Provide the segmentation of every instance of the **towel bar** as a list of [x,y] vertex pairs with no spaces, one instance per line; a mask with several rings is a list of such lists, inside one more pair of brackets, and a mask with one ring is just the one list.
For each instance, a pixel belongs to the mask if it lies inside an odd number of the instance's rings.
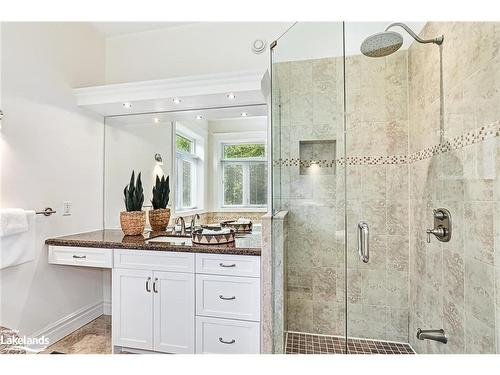
[[52,208],[48,207],[41,211],[36,211],[36,214],[39,215],[49,216],[56,213]]

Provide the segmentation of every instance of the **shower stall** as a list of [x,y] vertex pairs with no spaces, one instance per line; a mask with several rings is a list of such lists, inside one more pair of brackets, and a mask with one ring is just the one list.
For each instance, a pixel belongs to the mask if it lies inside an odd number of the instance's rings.
[[272,90],[272,220],[281,221],[286,216],[285,229],[273,224],[274,306],[275,330],[273,351],[281,353],[500,353],[500,23],[429,22],[425,23],[306,23],[297,23],[274,43],[271,50]]

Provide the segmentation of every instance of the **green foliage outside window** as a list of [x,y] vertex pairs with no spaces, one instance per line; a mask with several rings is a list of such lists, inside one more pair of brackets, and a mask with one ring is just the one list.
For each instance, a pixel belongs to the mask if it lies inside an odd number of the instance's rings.
[[192,153],[193,149],[193,141],[189,139],[178,134],[176,134],[176,147],[178,151],[184,151],[190,153]]
[[265,157],[265,148],[264,144],[237,144],[233,145],[224,145],[224,158],[228,159],[233,158],[260,158]]

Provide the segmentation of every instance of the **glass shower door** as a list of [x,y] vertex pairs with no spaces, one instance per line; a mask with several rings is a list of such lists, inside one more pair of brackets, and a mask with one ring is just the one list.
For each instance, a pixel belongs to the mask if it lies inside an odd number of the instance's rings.
[[309,353],[322,351],[316,335],[337,336],[340,349],[345,348],[346,317],[345,282],[344,181],[345,165],[341,162],[344,158],[344,117],[343,24],[339,22],[325,23],[305,23],[297,23],[281,37],[272,49],[272,98],[273,212],[288,211],[287,235],[285,241],[284,272],[285,276],[284,293],[284,328],[288,332],[285,351],[292,352],[300,347]]
[[361,338],[384,342],[391,341],[408,343],[409,290],[408,286],[409,264],[409,173],[407,161],[408,147],[408,103],[407,50],[400,50],[386,57],[374,58],[363,55],[360,51],[361,43],[365,37],[384,30],[385,23],[346,23],[345,29],[346,145],[346,188],[347,268],[347,334],[350,339]]

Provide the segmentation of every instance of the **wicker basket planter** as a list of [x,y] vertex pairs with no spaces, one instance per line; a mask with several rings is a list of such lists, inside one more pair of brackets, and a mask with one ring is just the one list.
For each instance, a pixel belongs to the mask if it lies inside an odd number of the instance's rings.
[[145,211],[132,211],[128,212],[123,210],[120,214],[120,222],[122,230],[126,236],[133,236],[142,234],[145,228],[146,219],[146,215]]
[[152,230],[156,232],[157,231],[165,231],[170,219],[170,211],[169,207],[164,209],[154,209],[148,211],[149,222]]

